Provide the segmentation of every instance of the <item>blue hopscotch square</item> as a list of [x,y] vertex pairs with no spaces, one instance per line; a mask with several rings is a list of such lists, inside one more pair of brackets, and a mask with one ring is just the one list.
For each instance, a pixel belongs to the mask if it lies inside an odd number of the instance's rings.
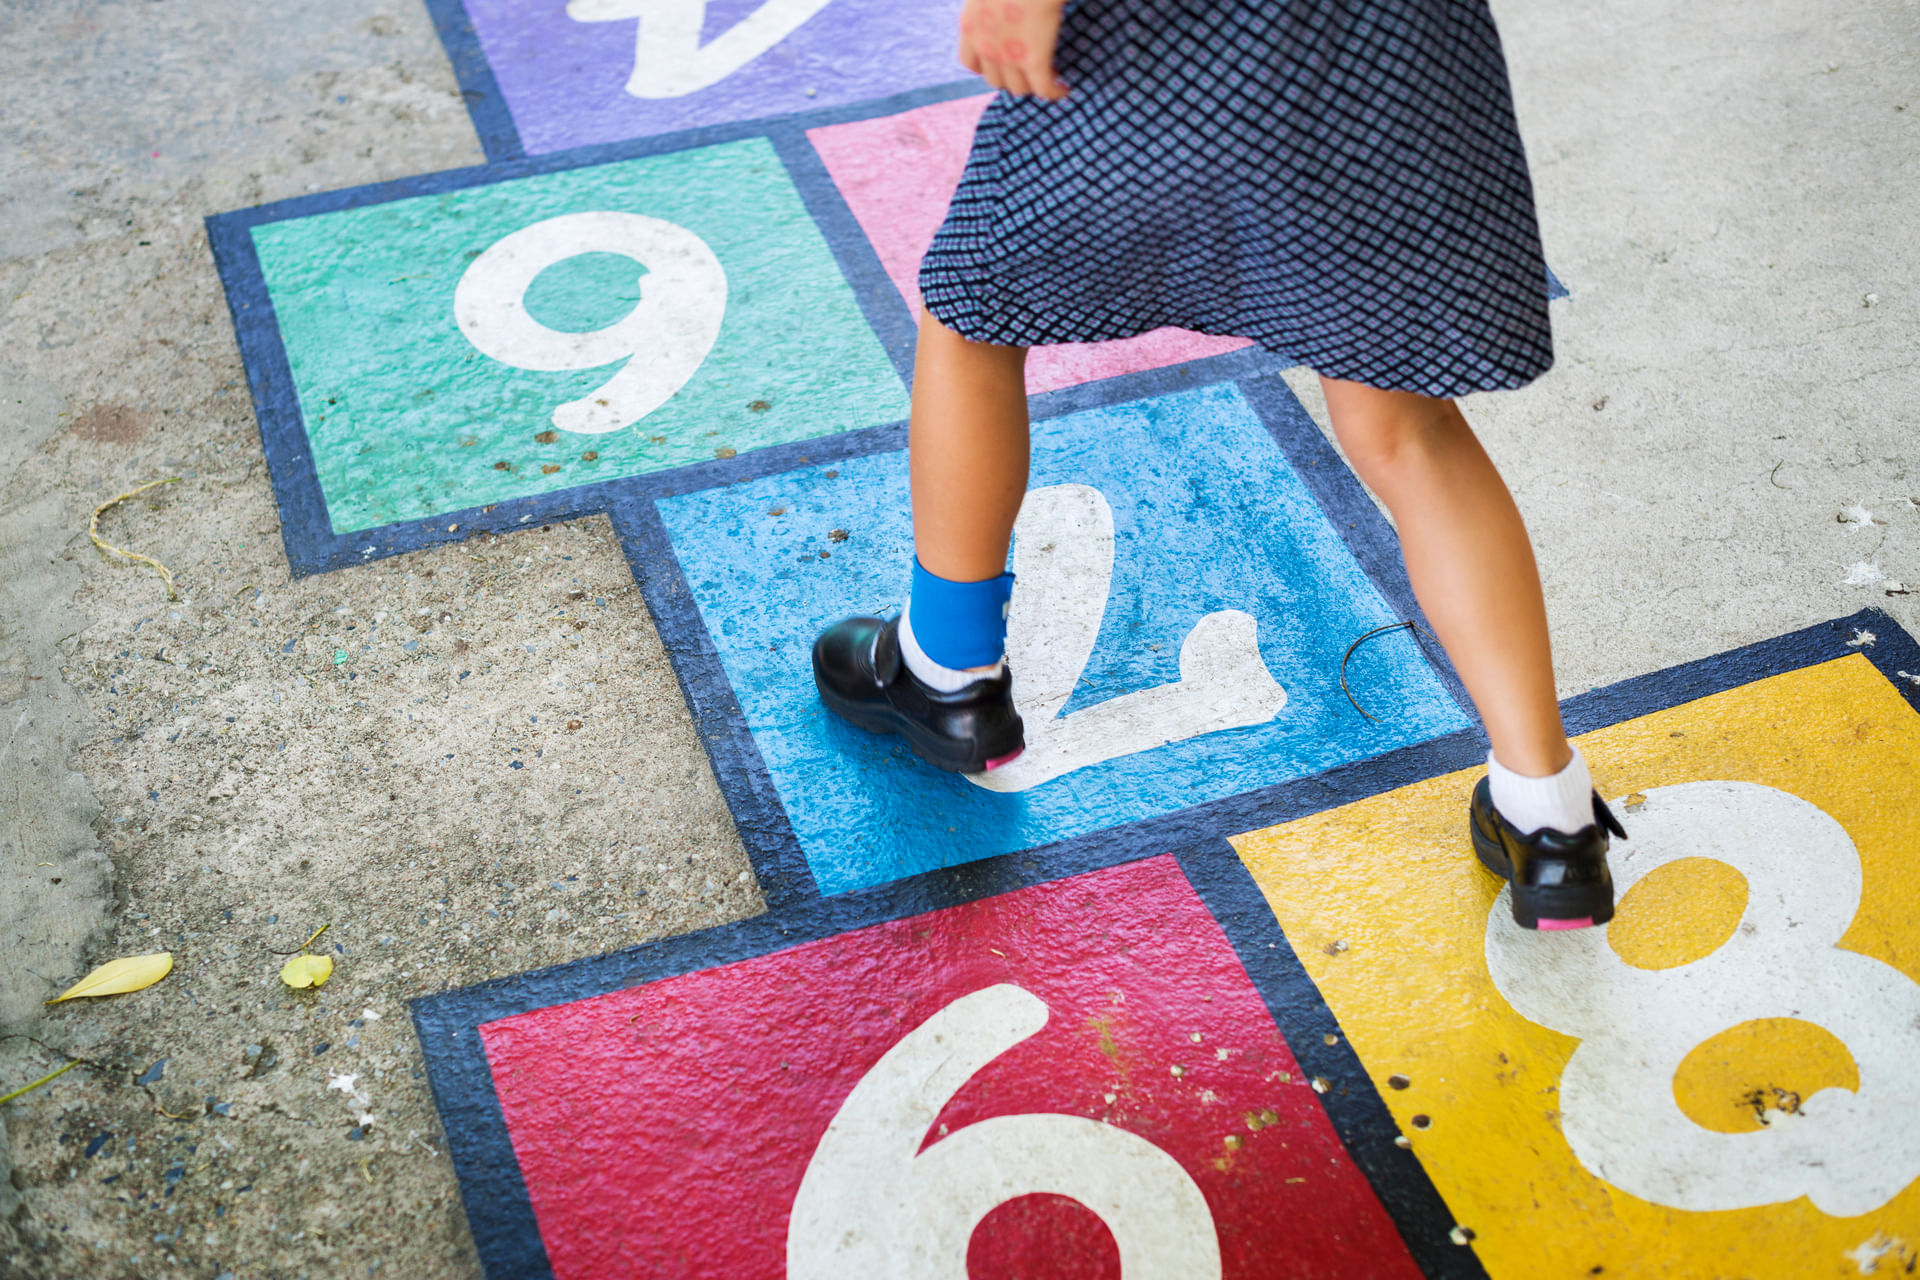
[[809,644],[821,629],[847,614],[896,612],[907,590],[912,546],[906,452],[882,453],[662,500],[657,504],[670,544],[819,890],[830,895],[1151,818],[1298,778],[1462,730],[1469,722],[1434,670],[1411,643],[1373,643],[1358,650],[1348,668],[1348,685],[1381,721],[1369,722],[1350,705],[1338,684],[1342,655],[1363,631],[1400,620],[1322,511],[1241,390],[1228,383],[1035,423],[1031,488],[1080,485],[1097,491],[1111,510],[1114,541],[1112,580],[1093,651],[1061,715],[1179,679],[1182,643],[1206,616],[1237,609],[1257,626],[1257,653],[1285,693],[1285,705],[1266,722],[1211,732],[1077,769],[1024,791],[1003,795],[916,762],[898,738],[866,735],[821,707],[811,683]]

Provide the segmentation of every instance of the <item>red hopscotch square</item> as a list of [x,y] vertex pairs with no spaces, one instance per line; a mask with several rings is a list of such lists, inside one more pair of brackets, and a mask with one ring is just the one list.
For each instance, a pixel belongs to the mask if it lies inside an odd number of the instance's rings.
[[[897,115],[815,128],[807,134],[843,197],[870,239],[886,271],[916,315],[921,311],[917,280],[919,265],[942,221],[965,166],[977,120],[992,94],[932,104]],[[1169,366],[1250,346],[1251,341],[1165,328],[1130,338],[1095,344],[1068,344],[1032,349],[1027,366],[1028,391],[1036,393],[1122,374]]]
[[[1156,1223],[1190,1248],[1211,1228],[1225,1279],[1252,1280],[1281,1274],[1415,1279],[1419,1274],[1386,1213],[1345,1151],[1230,945],[1171,857],[1160,857],[846,933],[772,954],[485,1024],[480,1030],[504,1116],[555,1275],[563,1280],[672,1276],[888,1275],[835,1257],[788,1269],[789,1217],[807,1241],[895,1235],[932,1249],[944,1221],[974,1280],[1107,1280],[1120,1274],[1115,1239]],[[1122,1205],[1096,1213],[1022,1177],[1049,1159],[1071,1179],[1114,1182]],[[983,1024],[1006,1028],[1006,1011],[1026,1009],[1027,1025],[982,1039],[958,1020],[992,1007]],[[835,1160],[833,1144],[863,1143],[880,1132],[889,1155]],[[905,1099],[924,1102],[925,1113],[891,1129],[873,1118]],[[892,1068],[913,1049],[922,1070],[888,1093]],[[1114,1149],[1154,1168],[1122,1179]],[[804,1177],[816,1180],[807,1212],[792,1213]],[[949,1274],[924,1258],[891,1274]],[[840,1221],[822,1227],[807,1214],[824,1204]],[[834,1176],[868,1184],[861,1194],[835,1190]],[[966,1174],[968,1147],[990,1158]],[[859,1099],[821,1142],[858,1084]]]

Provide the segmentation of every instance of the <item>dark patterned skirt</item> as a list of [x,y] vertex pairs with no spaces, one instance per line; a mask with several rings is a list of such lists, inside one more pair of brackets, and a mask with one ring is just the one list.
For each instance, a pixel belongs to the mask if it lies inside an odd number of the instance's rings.
[[1524,385],[1552,365],[1546,269],[1501,46],[1485,0],[1078,0],[1066,12],[1056,63],[1071,95],[1060,104],[1001,96],[983,114],[964,176],[921,270],[920,289],[933,316],[975,341],[1024,346],[1117,339],[1165,326],[1250,338],[1329,377],[1439,396]]

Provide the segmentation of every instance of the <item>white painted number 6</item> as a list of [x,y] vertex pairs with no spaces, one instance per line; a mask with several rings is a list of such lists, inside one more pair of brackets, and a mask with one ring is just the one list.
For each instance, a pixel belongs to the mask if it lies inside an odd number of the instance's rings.
[[[572,432],[597,435],[627,428],[677,394],[705,360],[719,334],[727,298],[726,273],[710,248],[690,230],[659,219],[623,212],[582,212],[554,217],[531,225],[500,239],[471,263],[455,289],[454,314],[461,332],[483,354],[515,367],[545,372],[589,369],[626,361],[610,380],[584,398],[559,405],[552,414],[553,426]],[[638,305],[624,318],[604,328],[581,334],[552,329],[534,319],[525,309],[525,292],[544,269],[569,258],[594,251],[626,256],[645,269]]]
[[996,1117],[967,1126],[921,1150],[929,1129],[949,1100],[986,1064],[1042,1029],[1050,1016],[1043,1001],[1020,987],[1004,983],[972,993],[946,1006],[892,1047],[854,1088],[815,1149],[790,1213],[787,1280],[966,1280],[968,1242],[977,1224],[999,1204],[1026,1194],[1050,1193],[1074,1198],[1104,1220],[1117,1243],[1123,1280],[1219,1280],[1222,1265],[1212,1215],[1198,1186],[1174,1159],[1140,1136],[1077,1115],[1027,1114]]

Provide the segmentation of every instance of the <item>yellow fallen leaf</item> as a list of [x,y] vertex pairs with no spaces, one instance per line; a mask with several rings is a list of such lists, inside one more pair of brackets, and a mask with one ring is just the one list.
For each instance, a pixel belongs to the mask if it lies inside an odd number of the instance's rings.
[[157,983],[170,972],[174,962],[171,953],[163,953],[121,958],[102,964],[57,998],[44,1002],[48,1005],[75,998],[103,996],[137,991]]
[[323,985],[331,975],[333,965],[330,957],[323,955],[300,954],[290,959],[281,971],[280,978],[288,987],[298,989],[317,988]]

